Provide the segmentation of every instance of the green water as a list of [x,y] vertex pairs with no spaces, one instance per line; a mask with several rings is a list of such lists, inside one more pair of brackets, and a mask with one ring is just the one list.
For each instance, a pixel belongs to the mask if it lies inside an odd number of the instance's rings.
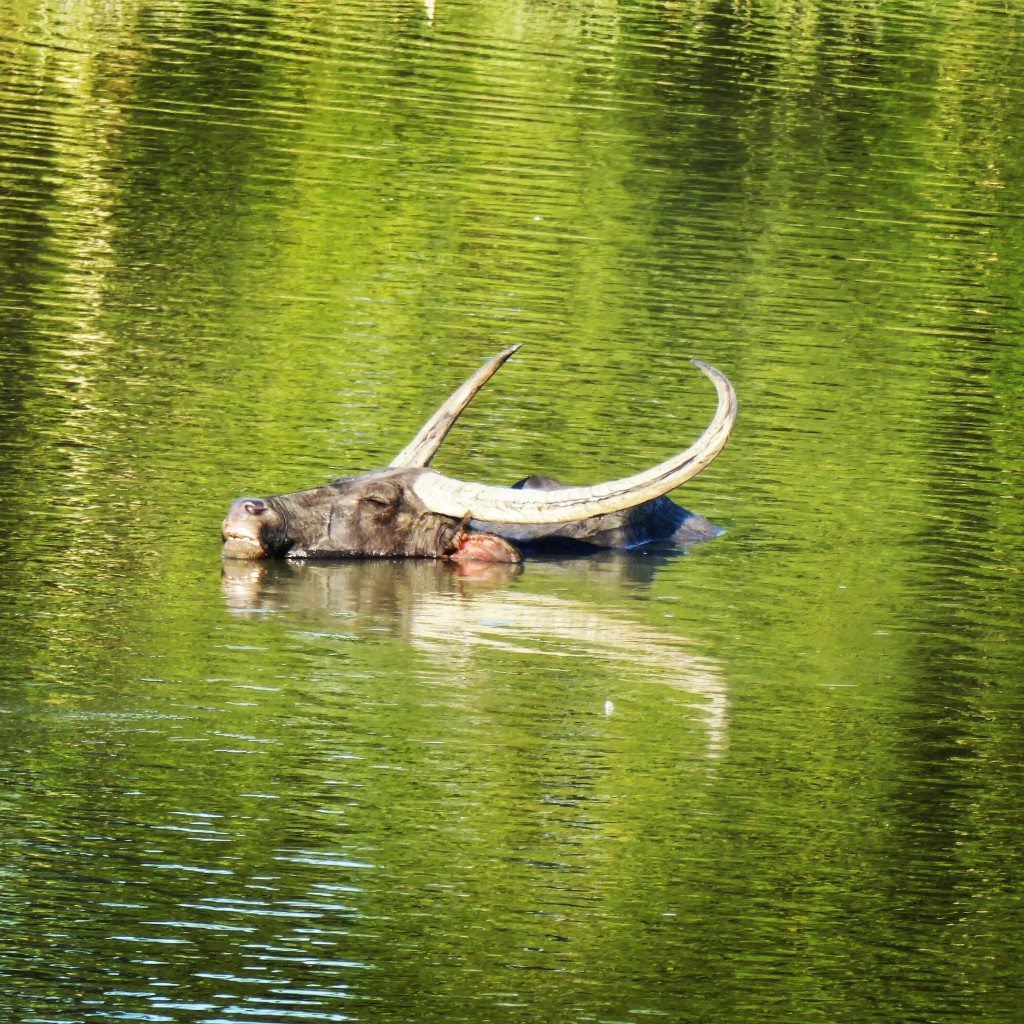
[[[418,0],[315,3],[308,0],[7,0],[0,22],[0,1017],[14,1023],[423,1021],[1019,1024],[1024,1017],[1024,507],[1024,9],[1014,2],[655,2],[438,0],[432,23]],[[442,397],[488,355],[523,343],[450,437],[435,465],[459,477],[506,484],[535,471],[583,484],[640,470],[687,446],[711,417],[715,396],[687,359],[697,355],[728,373],[740,397],[741,420],[724,455],[675,497],[726,528],[725,536],[682,557],[663,551],[463,573],[435,563],[221,566],[218,524],[232,498],[295,489],[390,461]]]

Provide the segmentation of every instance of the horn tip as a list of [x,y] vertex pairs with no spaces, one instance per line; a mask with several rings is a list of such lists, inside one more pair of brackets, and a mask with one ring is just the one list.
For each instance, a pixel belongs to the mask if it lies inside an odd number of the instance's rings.
[[697,358],[691,358],[690,363],[713,381],[720,380],[726,380],[725,375],[713,366]]

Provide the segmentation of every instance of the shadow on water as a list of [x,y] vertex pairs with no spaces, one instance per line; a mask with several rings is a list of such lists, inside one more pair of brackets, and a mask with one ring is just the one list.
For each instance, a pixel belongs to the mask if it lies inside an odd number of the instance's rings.
[[[258,617],[276,613],[315,624],[334,625],[343,620],[347,632],[356,636],[384,633],[404,644],[437,657],[459,659],[489,648],[514,655],[540,656],[614,667],[619,675],[655,681],[691,694],[705,724],[708,757],[717,757],[725,743],[729,702],[720,664],[714,659],[694,651],[694,642],[675,637],[600,606],[596,601],[562,596],[592,589],[598,581],[603,605],[645,588],[667,555],[639,557],[610,551],[587,559],[530,561],[530,584],[545,592],[521,588],[522,566],[473,562],[456,567],[432,560],[393,560],[224,562],[222,588],[228,608],[236,615]],[[610,700],[604,708],[609,715],[614,709]]]

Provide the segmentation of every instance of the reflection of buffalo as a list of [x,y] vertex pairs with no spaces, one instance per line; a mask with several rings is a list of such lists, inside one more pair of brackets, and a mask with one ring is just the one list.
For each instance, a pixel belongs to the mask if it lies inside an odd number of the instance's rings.
[[652,468],[628,478],[584,487],[566,487],[549,477],[530,477],[514,487],[497,487],[454,480],[426,468],[459,414],[515,349],[500,353],[477,371],[441,407],[389,467],[337,480],[325,486],[267,498],[241,498],[233,503],[222,525],[225,558],[257,559],[278,555],[293,557],[422,557],[464,561],[519,562],[525,549],[592,551],[631,548],[655,541],[670,541],[684,545],[715,536],[719,532],[705,519],[675,504],[664,495],[699,473],[723,449],[736,419],[736,398],[729,381],[715,369],[695,360],[694,364],[715,384],[719,406],[707,430],[690,448]]
[[[492,563],[465,565],[455,571],[443,562],[394,560],[353,562],[224,562],[222,587],[229,609],[240,615],[280,613],[321,622],[343,622],[346,633],[378,633],[382,627],[414,647],[439,656],[485,648],[639,668],[647,678],[692,694],[705,720],[709,756],[715,756],[724,742],[729,701],[717,661],[694,652],[686,641],[605,612],[585,602],[547,594],[525,592],[508,584],[519,574],[518,566]],[[611,588],[626,586],[650,565],[610,551],[587,561],[588,569],[607,574]],[[573,571],[573,563],[541,562],[531,571],[531,581],[556,582]]]

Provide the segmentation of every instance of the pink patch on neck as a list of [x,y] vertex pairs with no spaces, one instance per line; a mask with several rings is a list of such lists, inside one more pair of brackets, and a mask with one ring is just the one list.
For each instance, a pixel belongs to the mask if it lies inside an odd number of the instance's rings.
[[490,562],[517,563],[522,561],[522,554],[517,548],[503,539],[494,535],[469,532],[461,536],[454,551],[449,557],[451,561],[460,562],[475,561]]

